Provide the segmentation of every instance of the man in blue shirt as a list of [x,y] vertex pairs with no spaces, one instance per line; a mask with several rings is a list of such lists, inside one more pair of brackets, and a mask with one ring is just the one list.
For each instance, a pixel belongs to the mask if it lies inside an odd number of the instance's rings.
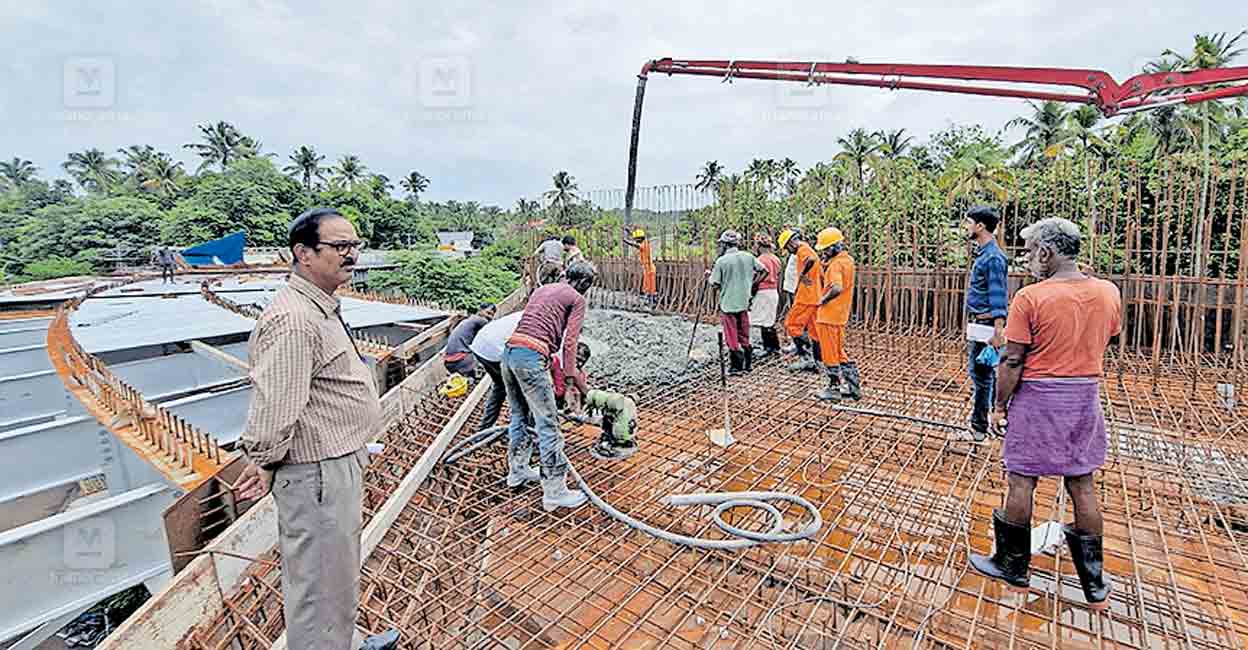
[[1008,266],[1004,253],[997,244],[993,234],[1001,218],[993,208],[986,206],[974,206],[967,211],[962,225],[968,239],[976,244],[975,256],[967,286],[965,301],[965,310],[968,320],[967,335],[968,371],[973,383],[973,409],[971,419],[972,434],[977,443],[987,439],[989,411],[992,403],[995,378],[995,366],[977,361],[980,354],[988,344],[1000,350],[1005,344],[1004,329],[1007,315],[1008,289]]

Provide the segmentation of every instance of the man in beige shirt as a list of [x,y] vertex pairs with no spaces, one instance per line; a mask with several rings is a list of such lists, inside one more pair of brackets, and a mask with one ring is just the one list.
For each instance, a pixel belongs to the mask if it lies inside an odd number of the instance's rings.
[[[330,208],[316,208],[303,213],[291,223],[288,236],[294,264],[288,283],[262,313],[249,339],[252,393],[246,428],[239,443],[249,461],[236,487],[241,499],[257,499],[272,490],[277,507],[287,648],[303,650],[352,650],[359,589],[363,475],[368,462],[367,442],[381,431],[381,411],[375,383],[344,322],[335,290],[350,280],[356,256],[363,245],[350,222]],[[398,634],[391,630],[382,644],[370,639],[376,648],[393,647]]]

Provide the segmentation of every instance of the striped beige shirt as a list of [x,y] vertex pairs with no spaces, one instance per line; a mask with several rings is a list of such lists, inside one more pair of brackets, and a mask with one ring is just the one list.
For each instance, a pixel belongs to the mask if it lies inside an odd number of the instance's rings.
[[251,365],[252,395],[246,427],[239,443],[251,460],[264,467],[278,462],[303,463],[339,457],[356,451],[381,430],[381,408],[372,375],[358,354],[339,317],[340,301],[293,272],[288,285],[280,290],[271,304],[264,310],[250,336],[248,351]]

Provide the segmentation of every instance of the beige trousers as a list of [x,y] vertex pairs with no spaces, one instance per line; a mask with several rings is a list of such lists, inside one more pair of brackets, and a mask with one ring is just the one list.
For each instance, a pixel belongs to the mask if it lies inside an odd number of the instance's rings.
[[282,465],[274,473],[272,489],[278,511],[278,528],[281,553],[281,577],[288,648],[302,650],[353,650],[354,624],[357,616],[360,573],[360,534],[362,523],[363,472],[368,462],[367,449],[362,449],[341,457],[314,462]]

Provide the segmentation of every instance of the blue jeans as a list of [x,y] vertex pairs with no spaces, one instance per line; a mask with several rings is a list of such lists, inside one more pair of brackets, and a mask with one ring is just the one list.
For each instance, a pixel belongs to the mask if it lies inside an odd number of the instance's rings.
[[986,433],[988,429],[988,414],[991,409],[995,388],[995,367],[981,364],[976,360],[981,351],[989,344],[977,341],[967,341],[968,357],[968,372],[973,384],[973,409],[971,419],[971,425],[974,430]]
[[538,444],[543,478],[561,478],[567,473],[567,460],[564,454],[564,440],[556,418],[557,410],[548,359],[528,348],[509,345],[505,350],[502,361],[502,375],[510,410],[509,441],[509,458],[513,453],[527,457],[531,449],[532,441],[525,425],[526,420],[532,420],[538,433]]

